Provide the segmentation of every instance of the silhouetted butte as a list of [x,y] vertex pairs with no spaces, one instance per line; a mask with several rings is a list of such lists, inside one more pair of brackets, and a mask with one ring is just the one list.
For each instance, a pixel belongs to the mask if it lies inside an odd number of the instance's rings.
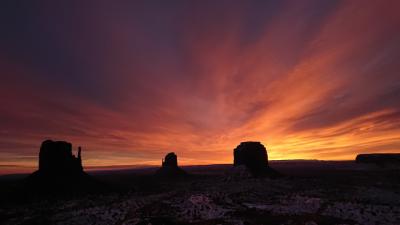
[[74,192],[80,192],[87,191],[96,185],[93,179],[87,174],[83,170],[81,154],[81,147],[79,147],[77,156],[72,154],[72,144],[64,141],[59,141],[45,140],[41,145],[39,155],[39,169],[26,178],[26,186],[29,190],[42,192],[45,193],[49,192],[53,193]]
[[374,154],[361,154],[357,155],[356,160],[357,163],[370,163],[382,166],[389,165],[400,165],[400,154],[392,153],[376,153]]
[[72,154],[72,144],[64,141],[57,141],[47,140],[42,143],[40,150],[39,157],[39,172],[44,174],[65,175],[78,175],[83,173],[82,161],[81,156],[81,147],[78,147],[78,157]]
[[245,166],[249,171],[252,175],[257,177],[264,176],[275,177],[279,175],[276,171],[269,167],[268,160],[268,156],[266,148],[259,142],[248,141],[250,142],[243,142],[238,145],[234,150],[234,167],[240,167]]
[[179,167],[178,168],[178,164],[177,155],[173,152],[169,152],[162,161],[162,167],[156,171],[156,176],[164,177],[168,178],[181,177],[187,175],[187,173]]

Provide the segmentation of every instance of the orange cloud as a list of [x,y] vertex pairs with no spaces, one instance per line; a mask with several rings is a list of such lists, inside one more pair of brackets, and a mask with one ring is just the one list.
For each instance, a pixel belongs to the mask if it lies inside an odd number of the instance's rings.
[[[227,5],[209,4],[177,4],[168,9],[145,4],[123,5],[101,2],[89,13],[83,9],[92,6],[82,5],[82,9],[68,8],[79,19],[70,21],[57,14],[66,7],[53,5],[43,9],[33,20],[32,24],[19,24],[22,31],[9,30],[18,38],[2,41],[7,52],[0,54],[0,69],[4,81],[1,85],[0,121],[4,124],[0,129],[0,164],[35,167],[40,142],[47,138],[66,140],[83,147],[84,164],[88,166],[141,164],[159,164],[165,152],[176,151],[182,164],[231,163],[232,149],[242,141],[259,140],[267,146],[271,159],[315,158],[320,159],[353,159],[359,152],[400,152],[400,107],[398,99],[400,92],[399,67],[396,59],[400,57],[400,38],[398,31],[400,20],[397,10],[400,5],[397,1],[332,2],[310,1],[301,3],[291,2],[254,4],[250,2]],[[52,35],[33,34],[28,41],[17,35],[34,28]],[[51,57],[35,47],[38,43],[47,47],[52,53]],[[64,26],[56,28],[47,19],[49,15]]]

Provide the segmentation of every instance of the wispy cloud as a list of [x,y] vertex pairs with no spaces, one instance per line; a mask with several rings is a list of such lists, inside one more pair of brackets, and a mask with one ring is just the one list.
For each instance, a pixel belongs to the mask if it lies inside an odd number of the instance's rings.
[[396,60],[400,57],[400,22],[398,1],[350,1],[260,2],[242,1],[190,3],[177,1],[173,4],[142,2],[131,3],[99,1],[91,5],[77,1],[69,1],[62,4],[49,2],[10,3],[4,8],[5,34],[0,40],[0,71],[2,79],[0,86],[0,164],[34,165],[41,141],[48,138],[65,140],[84,147],[85,165],[158,164],[163,154],[169,151],[177,152],[183,164],[210,163],[224,163],[232,161],[232,150],[239,142],[247,140],[260,140],[266,145],[271,159],[304,158],[333,159],[352,159],[358,152],[399,152],[400,138],[400,92],[399,65]]

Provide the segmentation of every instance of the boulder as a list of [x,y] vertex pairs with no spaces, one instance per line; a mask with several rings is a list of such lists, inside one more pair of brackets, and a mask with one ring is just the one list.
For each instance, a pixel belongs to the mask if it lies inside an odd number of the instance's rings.
[[174,152],[169,152],[162,161],[162,167],[156,171],[156,176],[171,178],[176,177],[181,177],[187,175],[185,171],[181,169],[178,165],[177,156]]

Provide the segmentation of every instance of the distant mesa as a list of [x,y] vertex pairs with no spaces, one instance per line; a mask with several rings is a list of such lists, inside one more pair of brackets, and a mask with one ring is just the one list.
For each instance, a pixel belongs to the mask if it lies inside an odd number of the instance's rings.
[[259,142],[242,142],[241,144],[237,146],[234,150],[234,166],[244,165],[248,168],[253,171],[256,171],[263,170],[268,167],[268,157],[266,148]]
[[381,153],[377,154],[361,154],[357,155],[356,160],[357,163],[365,163],[376,164],[381,166],[392,165],[400,165],[400,154],[392,153]]
[[[279,176],[279,173],[269,167],[268,160],[268,156],[266,148],[259,142],[248,141],[250,142],[243,142],[238,145],[234,150],[234,168],[232,168],[232,173],[237,173],[244,177],[248,177],[250,175],[254,177],[262,177],[266,176],[271,177],[275,177]],[[244,171],[248,169],[248,172]]]
[[64,141],[59,141],[45,140],[41,145],[39,155],[39,169],[27,177],[26,184],[28,188],[34,191],[47,192],[60,192],[62,193],[66,191],[81,192],[86,189],[86,191],[97,185],[91,177],[83,171],[81,152],[81,147],[78,147],[77,157],[72,154],[72,144]]
[[82,161],[81,156],[81,147],[78,147],[78,152],[77,157],[72,154],[72,144],[64,141],[57,141],[47,140],[42,143],[40,150],[39,157],[39,172],[48,174],[67,175],[73,175],[83,173]]
[[169,152],[162,161],[162,167],[156,171],[156,176],[173,178],[174,177],[181,177],[187,175],[187,173],[178,166],[178,164],[177,155],[173,152]]
[[165,159],[163,159],[162,163],[162,167],[174,167],[172,168],[178,167],[177,156],[174,152],[170,152],[172,153],[168,153],[165,157]]

